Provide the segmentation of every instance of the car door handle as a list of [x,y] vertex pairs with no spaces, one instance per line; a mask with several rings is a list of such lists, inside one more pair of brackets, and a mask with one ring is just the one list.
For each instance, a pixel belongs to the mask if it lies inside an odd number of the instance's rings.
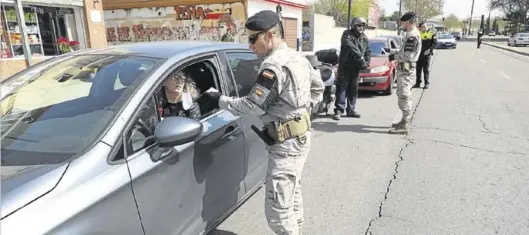
[[226,140],[231,141],[235,140],[240,132],[239,133],[240,127],[236,126],[238,127],[233,126],[229,126],[226,130],[225,133],[221,138]]

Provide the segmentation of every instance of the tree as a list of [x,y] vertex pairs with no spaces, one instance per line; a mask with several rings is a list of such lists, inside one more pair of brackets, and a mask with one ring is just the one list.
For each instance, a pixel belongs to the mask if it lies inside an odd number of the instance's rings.
[[[315,13],[328,15],[329,16],[333,16],[338,26],[347,27],[348,21],[347,23],[348,0],[318,0],[313,4],[315,11]],[[369,10],[374,2],[374,0],[352,0],[351,13],[351,18],[360,16],[367,19],[369,14]]]
[[452,14],[451,14],[447,17],[445,17],[445,19],[443,22],[444,26],[447,28],[451,29],[458,28],[462,28],[463,26],[462,20],[461,22],[456,15]]
[[394,11],[392,15],[390,16],[388,20],[391,21],[399,21],[400,18],[399,11]]
[[488,0],[489,4],[489,9],[494,10],[500,10],[505,13],[506,17],[510,22],[511,31],[522,31],[528,26],[523,23],[527,21],[526,20],[529,13],[529,0]]
[[444,0],[403,0],[403,8],[407,11],[411,11],[415,12],[419,21],[423,21],[435,16],[440,15],[442,12],[444,5]]

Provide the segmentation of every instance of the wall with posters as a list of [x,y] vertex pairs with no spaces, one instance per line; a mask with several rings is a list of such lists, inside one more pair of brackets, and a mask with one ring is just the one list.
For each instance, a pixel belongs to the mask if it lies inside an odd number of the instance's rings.
[[107,40],[109,44],[171,40],[195,40],[222,41],[240,43],[247,43],[247,36],[245,32],[244,26],[246,19],[246,11],[242,2],[234,3],[163,7],[122,9],[116,10],[106,10],[104,14],[107,34]]

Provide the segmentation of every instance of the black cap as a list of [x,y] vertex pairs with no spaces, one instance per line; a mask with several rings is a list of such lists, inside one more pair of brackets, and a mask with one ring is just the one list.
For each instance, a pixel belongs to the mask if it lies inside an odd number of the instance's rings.
[[245,26],[248,30],[257,31],[264,31],[268,30],[272,28],[280,22],[278,14],[273,11],[267,10],[263,10],[248,18],[247,22],[246,22]]
[[400,21],[404,21],[415,20],[416,16],[417,15],[413,12],[408,12],[403,15],[402,16],[400,19]]
[[421,27],[426,24],[425,23],[424,20],[422,23],[421,21],[418,25],[418,27]]

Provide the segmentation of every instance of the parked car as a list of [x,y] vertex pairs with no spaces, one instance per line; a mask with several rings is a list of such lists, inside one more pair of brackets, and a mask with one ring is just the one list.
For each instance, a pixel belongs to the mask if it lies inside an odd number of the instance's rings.
[[437,36],[437,43],[436,48],[440,49],[443,48],[449,48],[456,49],[457,47],[457,42],[453,35],[447,34],[441,34]]
[[529,45],[529,33],[518,33],[511,35],[508,39],[508,46],[517,46],[521,45],[525,46]]
[[391,95],[393,92],[393,82],[395,82],[395,69],[396,65],[395,61],[389,61],[388,54],[384,52],[384,48],[397,49],[397,43],[392,38],[382,37],[378,37],[369,39],[369,44],[371,48],[371,61],[369,66],[369,70],[361,72],[359,80],[359,90],[368,91],[381,91],[385,95]]
[[238,116],[197,99],[201,114],[200,118],[194,119],[176,116],[162,117],[160,102],[164,82],[178,72],[183,71],[194,80],[199,91],[203,92],[213,87],[227,95],[242,96],[249,92],[261,61],[245,45],[226,43],[185,42],[155,42],[140,44],[132,44],[73,52],[44,61],[21,72],[8,79],[7,83],[21,82],[23,84],[3,97],[1,122],[2,134],[2,178],[1,219],[3,235],[58,234],[194,234],[207,234],[255,192],[264,183],[267,166],[267,153],[263,142],[250,128],[251,124],[261,128],[262,124],[258,118],[250,116]]
[[496,36],[496,32],[494,31],[490,31],[488,34],[488,36],[492,36],[495,37]]

